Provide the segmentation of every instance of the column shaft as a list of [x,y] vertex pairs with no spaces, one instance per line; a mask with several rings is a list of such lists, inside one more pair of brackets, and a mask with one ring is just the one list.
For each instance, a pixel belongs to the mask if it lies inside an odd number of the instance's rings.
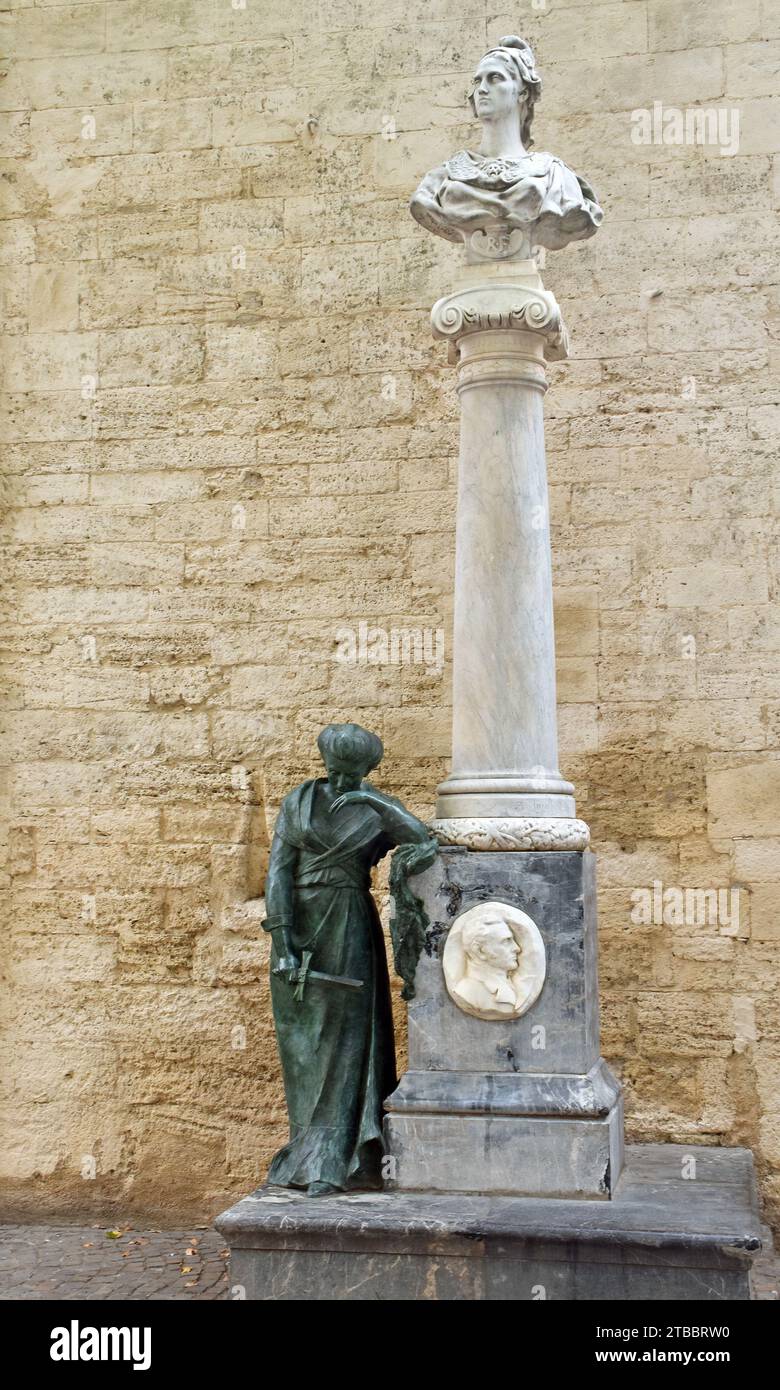
[[437,817],[574,816],[573,788],[558,773],[554,642],[548,500],[544,444],[543,397],[546,387],[543,337],[536,332],[504,327],[466,333],[459,341],[458,391],[461,405],[461,436],[457,522],[454,632],[453,743],[452,773],[438,791]]

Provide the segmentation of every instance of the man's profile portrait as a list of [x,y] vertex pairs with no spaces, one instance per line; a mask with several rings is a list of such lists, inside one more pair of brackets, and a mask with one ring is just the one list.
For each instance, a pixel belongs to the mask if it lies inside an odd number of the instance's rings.
[[544,982],[546,961],[543,942],[537,927],[530,917],[507,904],[485,903],[466,911],[453,924],[444,949],[443,966],[448,991],[455,1004],[465,1012],[484,1019],[509,1019],[521,1016],[538,998]]

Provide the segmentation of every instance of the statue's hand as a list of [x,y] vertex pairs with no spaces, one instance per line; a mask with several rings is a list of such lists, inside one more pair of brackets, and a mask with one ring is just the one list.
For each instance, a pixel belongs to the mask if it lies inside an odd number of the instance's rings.
[[330,807],[330,813],[332,814],[346,805],[354,803],[359,803],[370,804],[376,800],[376,792],[367,788],[361,788],[341,794],[335,798]]
[[294,954],[290,953],[280,957],[277,964],[273,970],[273,974],[279,977],[286,978],[288,982],[292,984],[296,982],[297,973],[300,966],[300,962]]

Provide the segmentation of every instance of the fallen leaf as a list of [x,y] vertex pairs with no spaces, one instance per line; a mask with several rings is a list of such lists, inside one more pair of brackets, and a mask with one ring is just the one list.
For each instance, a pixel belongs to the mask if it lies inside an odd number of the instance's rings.
[[182,1266],[180,1272],[183,1274],[187,1274],[192,1272],[192,1266]]

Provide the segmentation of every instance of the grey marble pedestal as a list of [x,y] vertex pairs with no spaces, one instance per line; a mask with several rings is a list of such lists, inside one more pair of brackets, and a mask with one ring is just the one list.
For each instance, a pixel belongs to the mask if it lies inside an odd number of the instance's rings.
[[[281,1188],[262,1188],[221,1215],[215,1224],[231,1247],[231,1296],[257,1300],[341,1301],[454,1300],[748,1300],[750,1266],[761,1245],[752,1155],[745,1149],[688,1148],[674,1145],[629,1145],[624,1171],[609,1202],[494,1196],[384,1192],[313,1199]],[[695,1178],[686,1178],[692,1153],[696,1160]]]
[[[408,1005],[409,1069],[386,1103],[385,1139],[388,1152],[388,1187],[401,1191],[463,1192],[610,1199],[623,1164],[623,1118],[620,1086],[600,1056],[595,875],[595,856],[587,852],[528,852],[482,853],[453,848],[443,849],[430,869],[410,881],[414,892],[423,899],[430,926],[415,978],[415,997]],[[519,909],[533,919],[542,936],[546,955],[546,979],[539,998],[520,1018],[489,1021],[466,1013],[450,997],[443,978],[442,955],[448,933],[463,912],[488,901]]]

